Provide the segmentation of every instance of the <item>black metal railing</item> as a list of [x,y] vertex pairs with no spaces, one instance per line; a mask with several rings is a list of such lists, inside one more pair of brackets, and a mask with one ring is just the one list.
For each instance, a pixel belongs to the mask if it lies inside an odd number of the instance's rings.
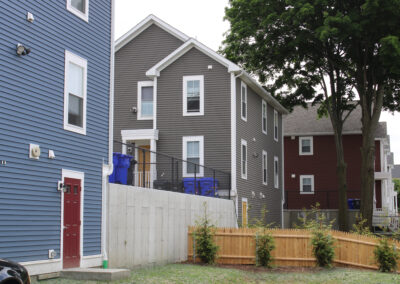
[[[338,209],[339,199],[338,192],[331,190],[332,191],[324,190],[317,190],[312,193],[301,194],[299,190],[286,190],[285,193],[285,200],[284,209],[302,209],[304,208],[309,209],[317,203],[319,203],[321,209]],[[347,199],[360,199],[361,193],[360,191],[349,190],[351,191],[347,191]]]
[[230,199],[231,179],[231,174],[228,172],[199,164],[194,162],[185,160],[162,153],[150,150],[147,146],[140,146],[130,143],[123,143],[119,141],[113,141],[126,147],[126,153],[132,156],[131,165],[128,171],[128,184],[130,185],[161,190],[179,192],[213,197],[226,198]]

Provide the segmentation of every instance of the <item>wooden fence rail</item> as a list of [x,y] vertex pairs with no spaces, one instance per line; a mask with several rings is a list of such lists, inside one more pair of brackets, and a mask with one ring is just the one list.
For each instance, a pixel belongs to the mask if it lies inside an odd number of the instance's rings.
[[[278,266],[315,266],[316,262],[312,254],[311,237],[311,232],[307,230],[291,229],[270,229],[269,232],[274,236],[276,247],[272,253],[274,258],[274,264]],[[374,258],[374,250],[378,243],[378,238],[373,236],[363,236],[356,234],[337,231],[330,231],[335,240],[335,257],[334,262],[335,266],[355,267],[359,268],[376,269],[378,268]],[[258,229],[246,228],[217,228],[215,238],[216,242],[219,247],[217,263],[222,264],[255,264],[255,237]],[[189,261],[193,261],[193,227],[189,227],[188,234],[188,257]],[[400,248],[400,242],[393,242],[399,250]],[[400,270],[400,263],[397,269]],[[196,257],[196,261],[200,260]]]

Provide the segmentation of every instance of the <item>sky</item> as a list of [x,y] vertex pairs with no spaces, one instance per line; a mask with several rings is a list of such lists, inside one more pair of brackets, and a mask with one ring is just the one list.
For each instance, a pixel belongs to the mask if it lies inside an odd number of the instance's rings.
[[[224,38],[224,34],[229,28],[229,23],[223,20],[225,7],[228,5],[228,0],[147,0],[143,1],[133,0],[115,0],[116,5],[115,14],[115,39],[117,39],[149,15],[152,14],[156,16],[187,35],[196,39],[217,52]],[[380,121],[386,121],[388,126],[388,132],[391,142],[391,150],[394,154],[396,164],[400,164],[400,113],[391,114],[387,112],[383,112]]]

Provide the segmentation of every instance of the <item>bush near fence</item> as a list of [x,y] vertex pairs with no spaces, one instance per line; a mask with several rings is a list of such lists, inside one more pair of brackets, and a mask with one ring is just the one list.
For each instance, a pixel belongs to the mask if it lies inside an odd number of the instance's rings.
[[[311,231],[300,229],[269,229],[275,240],[276,248],[272,253],[275,266],[297,266],[304,267],[317,265],[312,253],[311,238]],[[338,231],[332,230],[330,232],[335,240],[335,252],[334,265],[344,267],[364,268],[377,270],[378,267],[374,258],[374,249],[379,245],[379,238],[374,236],[366,236]],[[255,236],[258,229],[250,228],[217,228],[215,238],[216,243],[219,247],[217,262],[219,264],[240,264],[244,265],[255,264]],[[188,260],[193,262],[193,227],[189,227],[188,234]],[[397,249],[400,249],[400,242],[394,241]],[[398,264],[398,271],[400,271],[400,264]],[[196,262],[200,260],[196,257]]]

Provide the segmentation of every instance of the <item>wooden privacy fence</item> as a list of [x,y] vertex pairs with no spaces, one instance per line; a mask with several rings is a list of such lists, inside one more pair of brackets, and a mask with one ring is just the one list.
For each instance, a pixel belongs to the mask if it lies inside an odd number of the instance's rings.
[[[276,248],[272,252],[275,266],[299,266],[303,267],[316,265],[315,259],[312,254],[311,237],[311,233],[309,230],[289,229],[268,229],[275,239]],[[378,269],[377,265],[374,259],[374,250],[378,243],[378,238],[373,236],[364,236],[356,234],[337,231],[330,231],[335,241],[335,255],[334,262],[335,266],[340,266],[373,269]],[[222,264],[255,264],[255,237],[258,229],[242,228],[217,228],[215,237],[216,243],[219,247],[217,263]],[[194,249],[193,238],[193,233],[194,227],[189,227],[188,234],[188,260],[193,262],[193,253]],[[395,242],[397,249],[400,249],[400,242]],[[195,261],[199,261],[198,256]],[[400,269],[400,264],[397,269]]]

